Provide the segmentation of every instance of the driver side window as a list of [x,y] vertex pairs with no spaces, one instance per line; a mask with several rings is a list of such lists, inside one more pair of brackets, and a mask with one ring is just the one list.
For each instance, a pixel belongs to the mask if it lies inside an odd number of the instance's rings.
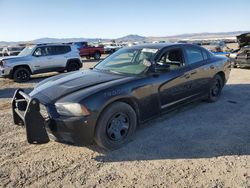
[[158,62],[158,64],[162,65],[166,65],[166,64],[170,66],[170,70],[174,70],[179,68],[183,66],[184,66],[183,55],[182,50],[180,49],[172,49],[167,51],[163,54]]
[[34,53],[34,56],[42,56],[42,49],[40,47],[36,49]]
[[37,56],[46,56],[53,55],[52,51],[53,51],[52,47],[39,47],[35,50],[34,55]]

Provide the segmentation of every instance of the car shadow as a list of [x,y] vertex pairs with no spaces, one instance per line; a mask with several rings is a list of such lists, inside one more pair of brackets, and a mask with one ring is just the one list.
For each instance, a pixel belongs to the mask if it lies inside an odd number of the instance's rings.
[[231,155],[250,155],[250,118],[249,114],[250,108],[250,84],[243,84],[241,85],[226,85],[220,100],[215,103],[197,102],[191,104],[170,113],[164,115],[144,124],[139,128],[132,141],[118,150],[107,152],[100,149],[96,146],[91,146],[90,148],[99,152],[99,154],[94,160],[105,162],[133,161],[142,160],[180,159],[207,158]]
[[25,82],[26,83],[40,83],[38,82],[42,81],[47,78],[58,75],[59,74],[64,74],[62,73],[55,72],[52,72],[48,73],[38,74],[31,76],[31,77],[29,81]]

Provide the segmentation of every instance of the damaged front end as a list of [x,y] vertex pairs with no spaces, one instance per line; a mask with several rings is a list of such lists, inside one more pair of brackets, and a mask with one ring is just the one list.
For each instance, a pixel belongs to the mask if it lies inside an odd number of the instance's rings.
[[27,139],[29,143],[34,144],[39,144],[48,143],[50,140],[46,130],[46,124],[48,120],[44,115],[42,115],[40,107],[41,106],[39,100],[35,98],[31,98],[30,96],[25,93],[24,93],[22,89],[18,89],[17,91],[16,89],[14,96],[12,100],[12,110],[13,114],[14,124],[21,126],[25,126],[26,130]]

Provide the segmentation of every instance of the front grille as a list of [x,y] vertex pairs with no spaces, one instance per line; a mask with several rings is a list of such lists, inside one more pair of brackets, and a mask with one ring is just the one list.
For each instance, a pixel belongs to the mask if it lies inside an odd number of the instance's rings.
[[45,105],[40,104],[40,112],[42,116],[44,119],[48,119],[49,118],[49,114],[47,109]]

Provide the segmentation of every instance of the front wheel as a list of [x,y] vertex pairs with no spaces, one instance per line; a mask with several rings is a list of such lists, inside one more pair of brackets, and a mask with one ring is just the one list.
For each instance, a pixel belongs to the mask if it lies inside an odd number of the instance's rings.
[[15,82],[24,82],[29,80],[30,78],[30,73],[28,69],[23,67],[19,67],[21,68],[17,68],[14,72],[13,74],[13,78]]
[[118,148],[129,141],[136,129],[137,119],[136,114],[132,107],[129,105],[125,103],[121,102],[116,102],[112,104],[106,109],[104,111],[101,115],[98,121],[95,133],[95,142],[101,147],[108,150],[113,150]]
[[222,79],[220,75],[216,75],[213,79],[212,84],[211,84],[208,96],[208,102],[216,102],[219,98],[220,97],[223,86],[223,84],[224,84]]

